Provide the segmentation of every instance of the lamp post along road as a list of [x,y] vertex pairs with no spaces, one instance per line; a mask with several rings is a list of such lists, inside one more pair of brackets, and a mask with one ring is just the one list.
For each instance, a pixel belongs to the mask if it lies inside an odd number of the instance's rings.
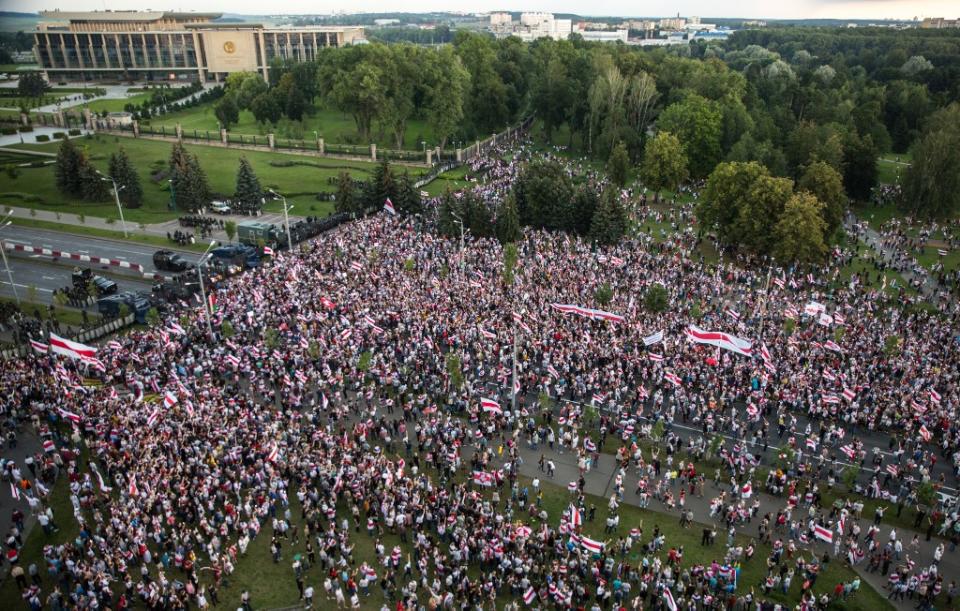
[[[18,305],[20,304],[20,299],[12,276],[12,272],[9,266],[5,253],[5,245],[0,239],[0,255],[2,255],[3,262],[7,273],[8,279],[14,294],[15,300]],[[4,218],[4,222],[0,225],[0,229],[6,228],[7,226],[11,225],[12,221],[8,219],[13,213],[12,209]]]
[[204,313],[210,340],[214,338],[211,318],[211,314],[209,310],[209,304],[206,296],[204,283],[202,277],[203,271],[203,267],[211,249],[217,245],[216,240],[211,240],[209,245],[197,262],[197,272],[203,305]]
[[281,199],[283,203],[284,219],[288,243],[287,245],[289,250],[292,251],[292,242],[290,230],[288,211],[294,209],[292,205],[288,206],[286,198],[273,190],[269,192]]
[[116,205],[117,206],[125,239],[129,237],[127,229],[123,215],[121,203],[119,197],[119,191],[123,189],[125,186],[118,187],[112,176],[106,176],[99,171],[97,172],[101,177],[101,179],[112,184]]

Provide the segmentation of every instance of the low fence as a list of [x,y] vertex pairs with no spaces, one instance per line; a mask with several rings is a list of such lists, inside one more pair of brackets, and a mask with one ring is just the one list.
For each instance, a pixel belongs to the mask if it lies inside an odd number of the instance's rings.
[[60,258],[106,265],[122,268],[126,268],[141,273],[145,272],[141,264],[129,262],[121,259],[117,259],[73,253],[47,248],[8,242],[3,242],[3,248],[10,251],[17,251],[55,258]]
[[[64,334],[68,338],[81,343],[87,343],[95,340],[133,324],[135,319],[135,314],[131,313],[124,317],[111,320],[91,329],[84,330],[70,334]],[[27,356],[31,354],[37,354],[29,344],[27,345],[22,345],[0,351],[0,358],[4,359],[8,359]]]
[[473,159],[492,146],[526,132],[532,122],[532,117],[527,117],[517,124],[468,146],[441,150],[439,146],[421,150],[407,150],[380,148],[375,144],[361,145],[342,143],[326,143],[323,138],[282,138],[272,134],[242,134],[220,130],[185,130],[178,124],[172,127],[165,125],[155,126],[134,121],[125,123],[100,118],[86,110],[81,114],[68,110],[55,113],[35,113],[13,117],[0,117],[0,121],[17,125],[29,124],[64,128],[85,127],[91,130],[132,137],[166,140],[178,140],[223,147],[282,152],[315,156],[328,156],[375,161],[383,160],[426,165],[432,167],[447,163],[459,165]]

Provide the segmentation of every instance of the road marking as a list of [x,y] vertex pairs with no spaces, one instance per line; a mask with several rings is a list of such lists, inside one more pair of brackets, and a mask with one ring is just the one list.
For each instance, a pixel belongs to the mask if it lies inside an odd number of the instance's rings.
[[[52,293],[54,290],[40,287],[33,287],[37,289],[36,290],[44,292]],[[14,283],[12,286],[22,288],[31,288],[30,286],[17,283]],[[11,284],[7,281],[0,281],[0,285],[8,285]]]
[[45,280],[57,280],[57,278],[55,277],[46,276],[43,276],[41,277]]

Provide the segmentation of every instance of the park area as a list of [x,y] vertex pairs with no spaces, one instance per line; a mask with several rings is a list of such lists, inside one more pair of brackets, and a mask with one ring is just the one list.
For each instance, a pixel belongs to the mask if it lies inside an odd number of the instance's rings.
[[[356,180],[367,180],[375,165],[369,162],[244,150],[200,145],[186,145],[197,156],[215,194],[228,198],[234,193],[240,157],[247,158],[265,188],[273,189],[287,197],[308,201],[313,199],[300,214],[325,216],[332,211],[332,202],[315,200],[318,193],[333,193],[336,189],[335,178],[342,172],[349,172]],[[171,142],[99,134],[74,140],[88,153],[93,164],[102,171],[106,172],[110,155],[121,147],[125,150],[139,175],[144,194],[144,205],[139,208],[127,208],[123,213],[128,222],[149,224],[175,219],[178,213],[169,209],[170,193],[167,178]],[[60,214],[119,219],[113,201],[95,202],[72,201],[57,190],[54,176],[53,157],[19,156],[4,152],[4,166],[14,168],[0,174],[0,205],[16,206],[54,211]],[[16,145],[18,149],[56,154],[59,144],[52,143]],[[414,179],[422,174],[424,168],[399,166],[400,170],[406,169]]]

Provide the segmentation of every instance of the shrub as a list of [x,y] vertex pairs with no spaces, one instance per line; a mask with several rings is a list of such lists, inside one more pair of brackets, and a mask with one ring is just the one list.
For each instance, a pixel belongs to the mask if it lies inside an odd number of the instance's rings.
[[34,131],[33,130],[33,126],[31,125],[23,125],[19,127],[19,131],[23,133],[30,132]]
[[5,127],[1,129],[0,130],[0,134],[5,135],[13,135],[17,133],[17,129],[12,127]]
[[38,142],[48,142],[50,139],[50,137],[46,135],[40,134],[42,135],[37,135],[35,138],[37,143]]
[[36,160],[29,162],[29,167],[34,168],[39,168],[43,167],[48,164],[44,161]]
[[81,130],[76,128],[71,128],[68,132],[70,136],[78,136],[82,134]]
[[66,134],[63,132],[54,132],[52,135],[53,139],[55,139],[60,140],[65,138]]

